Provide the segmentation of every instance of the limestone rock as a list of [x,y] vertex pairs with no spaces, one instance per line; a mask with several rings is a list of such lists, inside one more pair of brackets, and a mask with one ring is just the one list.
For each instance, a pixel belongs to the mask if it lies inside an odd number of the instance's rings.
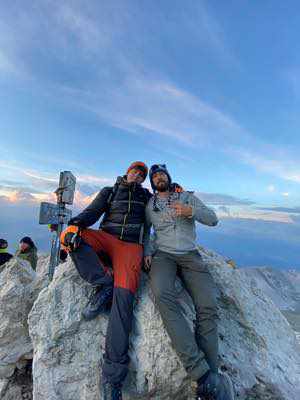
[[219,326],[221,354],[225,369],[231,372],[236,388],[241,396],[251,399],[248,394],[257,387],[260,393],[266,392],[265,398],[261,393],[257,399],[269,399],[269,387],[275,393],[278,398],[287,399],[297,399],[300,394],[300,348],[295,333],[288,322],[270,298],[265,295],[242,270],[237,269],[225,268],[221,257],[211,257],[202,250],[202,256],[211,272],[218,287],[219,293],[220,324]]
[[[220,339],[220,366],[232,377],[240,399],[245,400],[256,399],[265,400],[270,399],[270,394],[281,400],[296,400],[300,395],[300,349],[294,333],[286,320],[272,301],[253,285],[250,278],[244,275],[237,269],[231,269],[222,257],[217,257],[202,250],[201,254],[212,274],[217,286],[220,315],[219,333]],[[33,368],[34,400],[100,400],[101,371],[108,315],[103,315],[90,322],[82,321],[81,312],[86,303],[90,290],[89,285],[82,281],[70,260],[58,267],[53,280],[49,287],[42,290],[32,309],[29,318],[30,334],[33,342],[34,352]],[[131,357],[130,372],[125,385],[125,399],[161,399],[184,400],[191,399],[190,386],[178,358],[171,347],[169,339],[164,329],[145,276],[144,277],[136,300],[134,326],[131,338]],[[194,310],[188,295],[177,285],[185,312],[192,325]]]
[[33,290],[32,286],[35,280],[35,273],[28,262],[13,257],[1,270],[0,275],[0,379],[5,378],[9,378],[14,372],[17,363],[24,359],[30,358],[32,353],[32,343],[29,336],[27,320],[29,312],[33,304],[34,299],[32,295]]
[[32,383],[31,362],[27,361],[24,365],[22,369],[15,369],[14,374],[9,378],[4,379],[0,381],[0,400],[32,400]]
[[[99,389],[101,382],[100,368],[103,361],[103,355],[108,315],[100,317],[93,321],[86,322],[81,319],[81,310],[85,306],[90,289],[88,285],[83,282],[75,270],[72,262],[60,265],[50,286],[42,291],[30,314],[30,331],[34,346],[34,399],[89,399],[100,400]],[[131,356],[132,361],[131,370],[127,382],[127,398],[133,398],[136,394],[158,393],[155,398],[164,392],[168,395],[172,392],[177,393],[185,375],[177,357],[170,346],[168,337],[162,327],[162,323],[151,299],[147,285],[145,283],[141,287],[135,310],[136,319],[132,337]],[[173,383],[175,388],[170,388]]]
[[36,272],[36,278],[33,284],[33,291],[32,295],[34,299],[36,299],[41,291],[43,289],[48,286],[49,282],[48,272],[49,268],[49,256],[47,255],[39,255],[38,260]]

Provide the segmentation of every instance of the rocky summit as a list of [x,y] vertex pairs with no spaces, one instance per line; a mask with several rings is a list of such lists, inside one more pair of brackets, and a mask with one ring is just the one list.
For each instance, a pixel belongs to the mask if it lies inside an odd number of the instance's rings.
[[[36,275],[27,263],[14,258],[0,270],[0,400],[19,400],[23,399],[46,400],[100,400],[101,372],[108,314],[102,315],[91,321],[87,322],[82,319],[81,312],[87,301],[91,288],[79,277],[71,260],[59,265],[52,281],[48,286],[47,269],[49,258],[40,258]],[[239,400],[298,400],[300,396],[300,348],[294,331],[275,303],[259,286],[255,279],[238,268],[233,268],[220,256],[201,248],[200,252],[217,285],[219,313],[220,368],[231,376]],[[189,382],[178,358],[171,346],[149,288],[147,275],[143,275],[139,291],[136,297],[134,326],[131,338],[130,354],[131,358],[130,371],[125,387],[124,399],[158,399],[187,400],[192,399],[193,385]],[[177,287],[179,300],[192,329],[195,315],[191,300],[178,280]]]

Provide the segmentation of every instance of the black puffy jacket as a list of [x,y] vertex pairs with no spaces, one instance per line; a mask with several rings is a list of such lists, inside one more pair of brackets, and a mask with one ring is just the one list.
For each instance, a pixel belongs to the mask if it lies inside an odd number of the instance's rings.
[[127,182],[125,177],[119,177],[114,187],[106,187],[101,190],[91,204],[77,216],[73,218],[69,221],[69,225],[76,225],[85,228],[92,225],[105,213],[99,228],[104,230],[104,231],[117,237],[121,240],[137,243],[142,243],[145,218],[145,208],[147,203],[151,196],[150,192],[139,184]]
[[9,253],[5,252],[1,252],[0,255],[0,266],[9,261],[13,256]]

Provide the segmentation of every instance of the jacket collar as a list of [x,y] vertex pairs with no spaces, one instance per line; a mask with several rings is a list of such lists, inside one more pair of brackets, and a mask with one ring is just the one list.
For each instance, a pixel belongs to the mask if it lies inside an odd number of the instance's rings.
[[139,183],[134,182],[132,183],[128,183],[127,180],[127,175],[123,175],[125,176],[119,176],[117,179],[116,183],[127,187],[131,187],[135,190],[136,188],[140,188],[143,186]]

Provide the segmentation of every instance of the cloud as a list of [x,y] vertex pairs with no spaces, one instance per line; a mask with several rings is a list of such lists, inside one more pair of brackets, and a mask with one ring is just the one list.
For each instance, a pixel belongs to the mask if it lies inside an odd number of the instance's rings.
[[[261,145],[261,155],[257,150],[256,152],[240,148],[236,148],[231,150],[237,156],[246,164],[251,165],[259,171],[268,173],[286,180],[295,182],[300,184],[300,168],[299,164],[298,159],[294,158],[293,155],[286,150],[277,148],[273,146],[269,145]],[[272,154],[273,157],[266,157],[265,154]]]
[[229,218],[221,220],[217,227],[211,228],[200,225],[197,227],[200,244],[206,247],[211,248],[228,258],[234,259],[239,267],[250,266],[270,266],[280,268],[300,268],[298,253],[300,242],[300,220],[295,223],[291,224],[275,221],[270,221],[247,219],[236,219]]
[[260,210],[264,210],[269,211],[276,212],[293,213],[300,214],[300,207],[255,207]]
[[[49,202],[56,203],[57,199],[56,200],[56,196],[53,192],[43,193],[36,193],[28,192],[20,190],[16,191],[17,190],[4,194],[2,193],[0,196],[0,204],[4,204],[12,203],[21,205],[25,202],[30,204],[34,207],[42,202]],[[79,190],[76,189],[74,199],[74,207],[78,208],[82,208],[87,206],[94,198],[98,192],[93,192],[92,194],[88,195]]]
[[[18,47],[18,36],[12,28],[5,35],[14,38],[14,52],[16,57],[21,56],[25,47],[29,55],[25,58],[28,68],[36,78],[42,80],[48,95],[50,85],[56,99],[58,89],[64,94],[68,102],[72,102],[76,93],[77,104],[95,113],[102,119],[114,126],[133,133],[145,133],[154,132],[190,145],[202,143],[205,145],[209,136],[226,138],[232,131],[242,135],[237,124],[230,118],[210,105],[179,88],[153,66],[145,65],[138,51],[142,45],[140,35],[141,29],[147,37],[142,21],[151,26],[152,23],[143,7],[132,3],[128,9],[119,1],[113,6],[103,3],[99,8],[92,4],[86,5],[80,1],[72,2],[57,2],[54,8],[52,2],[45,1],[32,11],[35,17],[45,13],[48,17],[45,22],[30,15],[30,9],[16,9],[13,14],[8,12],[8,17],[16,19],[23,28],[22,49]],[[196,4],[190,1],[186,6],[173,9],[173,19],[165,18],[158,8],[151,8],[151,12],[156,15],[160,27],[162,36],[178,30],[178,24],[172,21],[182,21],[182,34],[190,38],[198,35],[194,40],[206,47],[210,47],[221,53],[226,53],[222,30],[204,2]],[[46,43],[48,48],[64,63],[66,63],[66,55],[76,54],[76,63],[85,63],[85,74],[83,82],[78,75],[73,79],[77,86],[70,86],[66,82],[71,79],[55,82],[52,75],[50,80],[45,76],[41,76],[41,68],[35,68],[34,57],[40,58],[38,44],[42,37]],[[157,48],[164,52],[160,40],[152,35],[151,40],[157,40]],[[96,68],[88,74],[89,64]],[[61,69],[62,65],[58,63],[56,67]],[[90,61],[86,62],[87,53]],[[52,62],[58,61],[52,57]],[[137,15],[141,17],[140,23]],[[42,56],[47,59],[47,55]]]
[[[178,141],[190,146],[204,147],[215,144],[219,141],[228,140],[232,141],[237,133],[242,134],[242,129],[230,118],[191,94],[180,89],[170,82],[139,78],[126,81],[123,86],[116,91],[112,91],[106,99],[106,107],[91,105],[90,109],[113,125],[134,133],[156,133]],[[114,112],[117,108],[118,113]]]
[[19,191],[13,191],[8,195],[1,195],[0,198],[0,204],[15,203],[23,203],[21,204],[27,203],[31,203],[35,202],[36,199],[35,198],[32,194],[25,191],[17,190]]
[[219,206],[218,209],[218,216],[222,215],[223,214],[227,215],[225,216],[229,216],[231,215],[230,212],[230,208],[225,206]]
[[81,209],[87,207],[97,195],[97,192],[90,195],[86,195],[81,192],[77,190],[75,193],[74,203],[74,207],[78,208],[76,209]]
[[15,66],[13,63],[5,53],[0,49],[0,73],[2,73],[15,74],[17,71]]
[[300,225],[300,215],[293,215],[292,213],[291,218],[295,223]]
[[[7,171],[12,171],[11,178],[16,175],[16,179],[1,179],[0,175],[0,194],[5,195],[9,197],[12,192],[19,192],[19,191],[31,193],[37,201],[47,198],[52,199],[54,198],[53,192],[57,189],[59,181],[59,171],[56,173],[48,173],[26,168],[20,165],[16,162],[0,161],[0,166],[6,171],[5,176],[7,176]],[[90,195],[99,191],[101,187],[114,184],[114,179],[109,177],[97,176],[89,174],[80,173],[76,175],[76,187],[78,191],[82,192],[83,195]]]
[[[17,185],[13,186],[14,180],[6,181],[10,185],[1,185],[0,179],[0,194],[5,195],[1,198],[7,202],[20,204],[25,200],[37,205],[43,201],[56,203],[56,198],[54,191],[58,185],[58,175],[42,173],[34,170],[25,170],[16,164],[11,167],[27,180],[21,185],[19,180]],[[206,204],[219,206],[218,211],[219,218],[230,218],[253,219],[269,221],[280,221],[288,223],[293,222],[288,214],[279,212],[280,210],[267,209],[259,208],[254,209],[250,207],[255,204],[252,200],[246,199],[242,199],[225,194],[197,192],[196,195]],[[102,187],[114,184],[114,178],[97,176],[86,174],[76,175],[77,183],[74,202],[74,208],[79,209],[84,208],[91,202]]]
[[190,34],[192,38],[196,38],[199,42],[208,47],[218,58],[222,60],[223,65],[228,65],[238,67],[240,63],[230,48],[226,39],[226,33],[217,19],[216,19],[208,5],[210,2],[201,1],[196,2],[191,2],[192,6],[185,15],[184,21],[186,25],[191,30]]
[[255,204],[254,202],[248,199],[240,199],[236,197],[229,195],[223,194],[207,193],[199,192],[194,193],[205,203],[207,203],[213,205],[222,205],[226,206],[243,205],[250,205]]
[[298,97],[299,97],[300,93],[300,69],[299,67],[297,68],[293,68],[289,69],[286,73],[286,76],[287,80],[291,87],[295,96]]
[[[176,33],[180,24],[180,39],[194,40],[200,50],[209,49],[223,59],[225,65],[238,64],[228,46],[225,32],[211,11],[208,2],[189,2],[183,6],[179,5],[171,10],[172,18],[166,18],[161,9],[129,2],[129,6],[125,7],[123,2],[85,3],[81,1],[71,1],[59,2],[46,1],[38,3],[35,7],[19,8],[12,6],[5,9],[5,22],[0,27],[0,60],[11,60],[14,65],[21,65],[33,79],[30,90],[39,90],[63,102],[96,114],[102,121],[128,132],[146,137],[153,134],[195,150],[206,149],[224,153],[260,171],[291,181],[300,183],[300,172],[297,158],[292,156],[288,150],[284,156],[276,149],[271,152],[266,144],[257,139],[233,117],[219,107],[199,97],[172,80],[169,75],[143,56],[144,44],[149,39],[156,50],[156,56],[162,60],[165,54],[162,37],[168,43],[170,33]],[[62,72],[54,76],[47,68],[41,68],[40,60]],[[159,36],[153,34],[157,27],[161,28]],[[149,19],[149,11],[156,17]],[[71,68],[75,61],[78,68]],[[22,37],[18,34],[21,29]]]
[[276,189],[274,185],[269,185],[267,188],[268,191],[270,192],[274,192]]
[[[130,58],[134,49],[139,49],[142,41],[141,32],[157,47],[160,36],[153,35],[153,31],[159,27],[161,37],[165,37],[171,32],[177,33],[179,20],[181,25],[181,36],[186,37],[209,50],[228,64],[236,61],[228,45],[224,31],[205,1],[200,1],[196,3],[192,1],[186,1],[184,5],[178,4],[169,11],[173,18],[166,18],[161,8],[149,7],[145,4],[141,5],[137,2],[129,2],[125,4],[121,1],[114,1],[113,4],[101,3],[100,7],[92,3],[87,4],[80,1],[74,2],[66,1],[63,3],[59,2],[54,10],[51,3],[48,11],[57,22],[56,27],[58,31],[62,30],[72,33],[76,39],[76,45],[80,46],[84,53],[89,51],[93,54],[101,49],[108,51],[117,47],[121,55],[120,59]],[[143,29],[146,24],[148,28],[148,33]],[[124,42],[120,47],[121,38],[125,38]],[[149,19],[149,14],[153,15],[153,19]],[[114,57],[118,57],[117,53]]]
[[93,19],[85,15],[85,11],[81,10],[76,10],[69,2],[59,3],[54,13],[55,18],[57,21],[59,26],[67,31],[71,33],[76,37],[77,43],[81,47],[86,51],[99,51],[99,48],[103,47],[107,47],[110,43],[107,35],[102,35],[101,28],[101,24],[96,24]]
[[[214,228],[197,225],[198,237],[201,244],[235,260],[239,266],[269,265],[279,267],[300,267],[297,250],[300,244],[300,222],[299,215],[292,216],[293,223],[286,223],[275,221],[268,221],[245,218],[222,218],[218,225]],[[47,227],[38,225],[39,206],[38,202],[24,201],[17,203],[6,202],[0,197],[0,209],[1,233],[9,240],[10,248],[14,247],[22,236],[29,235],[36,241],[40,251],[50,251],[50,235]],[[76,203],[79,207],[72,207],[74,215],[90,201],[92,197],[83,196],[78,192],[76,196]],[[221,206],[222,211],[228,211],[229,207]]]
[[284,212],[280,213],[281,212],[272,212],[268,211],[264,212],[249,208],[244,208],[239,210],[235,210],[231,209],[230,215],[227,217],[226,215],[222,216],[222,218],[226,218],[244,220],[254,220],[261,221],[278,222],[282,223],[291,224],[294,222],[290,215]]
[[90,175],[79,175],[77,176],[76,177],[76,181],[80,183],[83,183],[87,185],[97,185],[98,187],[104,185],[110,185],[114,183],[114,180],[111,178],[98,176]]
[[18,186],[5,185],[1,185],[0,183],[0,193],[6,193],[8,194],[12,192],[21,192],[36,193],[36,194],[41,192],[31,187],[27,187],[20,183]]

